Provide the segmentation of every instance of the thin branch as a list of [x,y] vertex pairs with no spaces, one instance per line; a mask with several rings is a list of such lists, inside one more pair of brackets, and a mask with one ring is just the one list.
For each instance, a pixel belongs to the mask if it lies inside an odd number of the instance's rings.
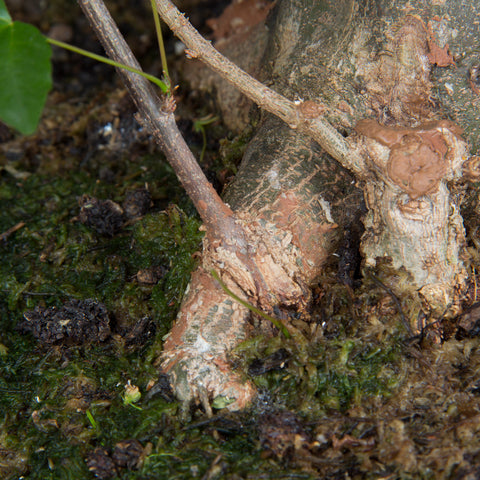
[[[123,69],[117,70],[137,107],[142,120],[152,133],[155,139],[161,146],[168,160],[186,191],[196,207],[210,234],[224,239],[234,235],[239,235],[231,209],[223,202],[206,178],[191,152],[177,127],[173,113],[175,106],[172,98],[159,99],[150,83],[141,76]],[[142,70],[140,66],[121,34],[102,0],[79,0],[79,3],[97,35],[109,57],[119,63],[127,65],[138,70]]]
[[364,161],[352,146],[331,124],[319,117],[307,121],[295,103],[265,86],[242,70],[236,65],[221,54],[207,41],[201,36],[182,13],[168,0],[155,0],[159,14],[179,39],[185,44],[189,56],[197,58],[206,64],[258,105],[286,122],[290,127],[306,133],[318,142],[320,146],[345,167],[356,173],[362,173]]
[[0,241],[2,241],[8,238],[11,234],[24,227],[25,225],[25,221],[24,223],[23,221],[18,223],[4,232],[0,234]]

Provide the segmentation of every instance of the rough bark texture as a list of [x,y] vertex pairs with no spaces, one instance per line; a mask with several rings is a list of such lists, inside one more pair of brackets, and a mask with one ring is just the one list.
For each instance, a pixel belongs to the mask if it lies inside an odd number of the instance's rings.
[[[459,300],[459,295],[464,291],[467,274],[462,257],[462,252],[465,245],[465,233],[459,207],[462,190],[452,188],[462,177],[462,164],[467,157],[465,143],[441,123],[432,125],[423,131],[411,130],[397,143],[385,145],[385,139],[365,142],[372,159],[371,170],[376,173],[371,182],[365,182],[364,190],[367,206],[369,210],[364,222],[366,231],[362,239],[362,250],[365,265],[375,267],[378,258],[389,257],[395,269],[404,268],[412,277],[412,287],[418,290],[425,307],[439,315]],[[421,138],[422,134],[438,136],[443,154]],[[393,131],[398,135],[398,128]]]
[[[335,250],[343,231],[342,225],[357,218],[361,196],[354,186],[353,177],[330,158],[307,135],[299,135],[278,119],[268,115],[261,123],[255,136],[248,148],[239,173],[224,198],[236,213],[238,220],[250,233],[248,255],[259,258],[257,262],[267,286],[261,295],[250,273],[242,265],[241,259],[224,258],[221,251],[207,241],[204,250],[204,272],[213,266],[222,273],[223,279],[237,294],[271,312],[274,307],[289,306],[305,311],[310,295],[309,288],[319,274],[322,266]],[[232,300],[217,286],[214,294],[224,298],[214,306],[219,315],[192,315],[191,322],[187,317],[191,305],[204,295],[204,286],[199,286],[196,275],[185,298],[182,310],[165,345],[163,356],[165,370],[172,375],[177,394],[184,401],[201,398],[199,392],[204,388],[211,399],[222,395],[236,401],[228,405],[230,409],[242,408],[252,397],[254,390],[248,382],[239,383],[237,375],[226,368],[229,350],[245,338],[248,332],[249,313],[237,305],[235,310],[243,313],[243,325],[232,309]],[[209,337],[205,343],[198,334],[206,318],[216,338]],[[264,331],[271,335],[270,325],[262,321]],[[200,342],[204,351],[197,350]]]
[[[419,290],[428,309],[439,313],[456,301],[463,288],[466,272],[462,256],[465,235],[459,209],[463,191],[462,166],[468,158],[468,150],[457,125],[465,129],[468,139],[476,146],[478,132],[469,122],[478,115],[473,107],[477,94],[470,70],[475,59],[470,40],[478,34],[470,6],[461,7],[457,2],[380,2],[280,0],[271,14],[262,80],[269,80],[277,91],[322,115],[348,137],[353,151],[363,159],[362,164],[350,165],[363,189],[368,210],[362,248],[366,267],[376,265],[378,257],[390,259],[395,269],[404,269],[412,276],[411,291]],[[308,136],[295,132],[279,120],[265,114],[245,155],[239,173],[225,196],[246,231],[251,232],[252,243],[237,259],[227,258],[210,242],[206,242],[203,276],[213,264],[237,293],[269,310],[287,305],[302,309],[308,304],[308,288],[334,253],[348,224],[360,222],[362,197],[351,174],[321,151]],[[190,306],[209,298],[195,276],[164,352],[166,370],[174,376],[177,393],[185,402],[199,397],[198,391],[204,389],[209,397],[222,395],[233,399],[230,408],[242,408],[254,393],[250,384],[241,382],[227,367],[228,350],[248,335],[248,313],[237,306],[213,283],[207,282],[222,299],[218,302],[217,315],[200,313],[190,325],[185,323]],[[261,277],[266,281],[261,289],[242,263],[241,255],[253,256],[257,265],[266,265]],[[198,337],[203,325],[202,314],[216,334],[206,344]],[[467,107],[462,109],[454,96],[458,94]],[[373,120],[366,124],[356,125],[364,118]],[[207,362],[205,352],[212,352]]]
[[[358,132],[372,140],[350,137],[353,151],[360,146],[365,164],[353,169],[364,190],[368,211],[365,221],[366,230],[362,243],[365,265],[374,266],[378,258],[388,257],[397,270],[402,267],[412,276],[412,288],[420,290],[427,307],[435,311],[442,311],[457,300],[466,275],[462,254],[464,243],[464,231],[459,213],[459,200],[463,194],[461,167],[468,157],[468,148],[459,135],[459,128],[453,123],[446,122],[432,79],[432,72],[456,70],[455,87],[464,93],[469,89],[470,103],[476,94],[469,86],[466,69],[454,66],[454,45],[464,58],[473,33],[479,28],[471,22],[463,29],[457,19],[465,20],[465,11],[457,16],[458,5],[417,3],[414,7],[402,1],[379,3],[346,1],[336,2],[334,10],[332,2],[281,2],[270,45],[278,50],[272,72],[290,92],[324,106],[325,114],[333,124],[351,134],[351,128],[364,118],[375,119]],[[374,124],[392,127],[387,132],[397,138],[390,141],[385,139]],[[463,113],[451,119],[466,129]],[[299,38],[310,42],[288,42]]]

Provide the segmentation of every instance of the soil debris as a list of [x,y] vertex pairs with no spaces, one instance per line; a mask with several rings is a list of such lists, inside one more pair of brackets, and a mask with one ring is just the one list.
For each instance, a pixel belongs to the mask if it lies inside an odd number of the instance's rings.
[[111,456],[108,450],[102,447],[97,447],[87,456],[85,460],[89,470],[99,479],[107,479],[118,475],[122,469],[126,469],[130,470],[138,468],[142,460],[144,453],[144,449],[141,443],[135,439],[126,439],[115,444],[113,452]]
[[251,376],[258,376],[274,370],[279,370],[285,368],[286,365],[290,356],[287,350],[283,348],[281,348],[266,357],[261,359],[257,358],[253,360],[250,364],[248,368],[248,374]]
[[106,449],[101,447],[97,447],[86,459],[86,461],[88,468],[96,477],[102,480],[114,477],[117,474],[114,461],[113,460]]
[[136,275],[136,279],[139,284],[150,285],[157,284],[160,279],[164,276],[167,270],[165,266],[160,265],[158,266],[153,266],[149,268],[139,270]]
[[105,305],[92,299],[82,300],[73,299],[60,308],[54,307],[45,308],[40,305],[24,313],[24,321],[17,326],[22,333],[32,333],[34,337],[42,343],[48,345],[62,344],[69,345],[80,345],[85,343],[105,341],[111,335],[110,317]]
[[[124,342],[127,347],[142,346],[146,344],[155,336],[156,332],[156,324],[150,317],[144,317],[139,320],[133,325],[129,327],[124,328],[121,332],[119,332]],[[115,331],[118,329],[114,329]]]
[[113,451],[112,458],[115,464],[119,467],[130,469],[136,468],[139,463],[144,450],[141,444],[138,440],[134,439],[130,439],[121,441],[116,444]]
[[259,435],[260,441],[263,447],[273,453],[277,458],[282,459],[292,455],[296,451],[303,447],[309,443],[309,439],[300,419],[295,413],[285,410],[278,410],[280,411],[264,413],[260,418],[258,424]]
[[127,219],[132,219],[140,217],[144,215],[148,212],[152,205],[152,199],[150,193],[146,187],[127,192],[126,197],[122,205],[124,214]]
[[88,195],[84,195],[79,200],[80,211],[79,218],[80,222],[93,229],[101,235],[112,237],[122,228],[123,222],[123,209],[116,203],[110,200],[99,200],[96,198]]
[[119,204],[109,199],[105,200],[101,200],[89,195],[82,195],[78,202],[80,207],[80,212],[78,216],[79,221],[94,230],[99,234],[108,237],[112,237],[120,231],[124,226],[144,216],[149,211],[153,204],[151,195],[147,188],[145,187],[128,191],[121,207]]

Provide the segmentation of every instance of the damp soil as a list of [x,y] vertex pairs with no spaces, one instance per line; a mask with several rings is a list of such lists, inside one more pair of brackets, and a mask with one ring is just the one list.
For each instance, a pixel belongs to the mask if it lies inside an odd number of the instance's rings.
[[[175,315],[192,271],[197,264],[202,238],[199,219],[161,154],[135,120],[133,107],[112,73],[102,67],[81,69],[82,64],[57,52],[55,85],[37,133],[27,138],[0,127],[0,477],[7,479],[288,479],[472,479],[480,477],[480,311],[475,281],[465,301],[463,315],[453,321],[441,320],[442,339],[428,332],[439,327],[420,317],[421,334],[413,336],[405,327],[405,317],[410,323],[411,299],[394,297],[375,276],[362,277],[356,260],[358,249],[356,226],[349,232],[337,266],[330,266],[315,289],[310,322],[292,316],[292,321],[302,335],[286,340],[282,336],[250,339],[232,353],[231,362],[259,388],[258,401],[247,411],[234,414],[215,408],[213,417],[196,405],[185,414],[173,398],[168,383],[154,364]],[[178,121],[191,147],[199,157],[205,146],[203,168],[220,190],[235,170],[250,131],[236,138],[217,121],[195,132],[195,121],[215,112],[213,102],[181,88]],[[21,10],[20,1],[16,18],[36,22],[47,31],[59,22],[58,15],[77,32],[86,28],[80,17],[63,9],[43,12]],[[477,272],[480,261],[475,228],[470,228],[469,249]],[[75,34],[80,41],[93,45],[91,36]],[[139,51],[154,40],[137,40]]]

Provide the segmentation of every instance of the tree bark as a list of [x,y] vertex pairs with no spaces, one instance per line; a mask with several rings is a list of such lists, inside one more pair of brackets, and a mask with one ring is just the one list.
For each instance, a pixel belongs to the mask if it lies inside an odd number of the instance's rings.
[[[230,409],[242,408],[254,396],[254,388],[228,367],[228,353],[252,331],[248,309],[235,304],[207,274],[212,266],[221,270],[222,278],[237,294],[271,312],[274,308],[293,307],[303,312],[308,309],[309,287],[315,282],[325,263],[331,260],[345,231],[360,220],[363,194],[368,211],[364,219],[365,229],[361,247],[366,268],[378,267],[380,277],[396,291],[418,298],[419,307],[438,317],[448,309],[455,315],[467,279],[464,226],[459,212],[465,189],[464,170],[475,164],[460,129],[475,148],[479,142],[478,115],[474,106],[478,93],[472,67],[476,60],[471,42],[478,34],[474,6],[455,2],[411,3],[404,1],[377,2],[346,0],[334,1],[279,0],[270,18],[262,81],[268,79],[276,91],[308,107],[316,107],[312,122],[319,114],[346,136],[354,161],[339,159],[356,177],[323,152],[309,134],[309,115],[305,109],[306,127],[299,133],[268,113],[264,115],[244,157],[239,173],[224,196],[243,228],[250,233],[248,255],[256,255],[256,265],[263,265],[264,289],[259,289],[250,272],[233,259],[224,257],[207,237],[202,266],[193,279],[163,353],[163,368],[172,376],[177,395],[185,402],[200,398],[228,397]],[[408,286],[395,284],[400,269],[412,278]],[[381,270],[385,262],[394,267]]]

